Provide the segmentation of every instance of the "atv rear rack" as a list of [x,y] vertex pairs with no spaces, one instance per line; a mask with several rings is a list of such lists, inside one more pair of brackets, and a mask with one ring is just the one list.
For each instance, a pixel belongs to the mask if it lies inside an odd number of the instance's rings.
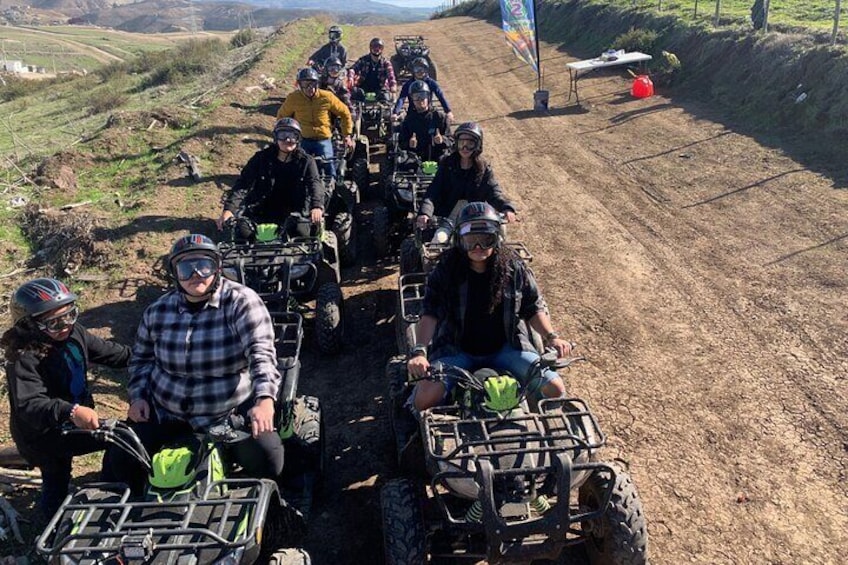
[[303,318],[298,312],[270,312],[275,334],[275,345],[279,370],[288,370],[295,366],[300,357],[300,353],[303,335]]
[[[201,497],[195,500],[163,501],[132,501],[127,486],[119,483],[101,484],[81,490],[68,497],[36,542],[36,550],[43,555],[53,557],[62,556],[61,563],[105,563],[107,559],[119,557],[123,551],[139,551],[140,543],[147,551],[156,552],[156,558],[143,561],[147,563],[176,562],[176,557],[187,550],[192,554],[225,552],[253,544],[258,547],[261,542],[260,532],[277,486],[272,481],[257,479],[226,479],[210,483]],[[175,552],[171,560],[160,558],[170,552]]]
[[411,273],[399,276],[399,315],[401,319],[408,323],[414,323],[418,321],[420,317],[420,312],[423,301],[426,284],[427,275],[424,273]]
[[224,275],[253,289],[269,304],[285,303],[289,295],[298,296],[307,294],[313,290],[318,277],[318,267],[322,260],[322,244],[319,238],[311,237],[297,237],[285,242],[277,241],[262,243],[226,243],[220,245]]

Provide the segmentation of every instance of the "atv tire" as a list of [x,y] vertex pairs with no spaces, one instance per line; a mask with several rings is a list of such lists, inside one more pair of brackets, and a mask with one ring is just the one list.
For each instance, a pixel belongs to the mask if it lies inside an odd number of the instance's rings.
[[425,530],[420,499],[416,492],[413,481],[403,479],[395,479],[387,483],[381,490],[381,502],[385,558],[385,565],[423,565],[427,562]]
[[344,325],[344,305],[342,292],[338,282],[325,282],[318,289],[316,299],[315,326],[315,333],[318,350],[324,354],[338,354],[341,350]]
[[406,68],[406,61],[404,57],[398,54],[391,55],[390,62],[393,68],[394,74],[396,78],[398,83],[400,84],[403,78],[409,76],[409,72]]
[[578,500],[581,507],[590,510],[601,509],[607,490],[611,488],[610,500],[599,519],[583,521],[582,527],[585,534],[587,554],[592,565],[643,565],[648,562],[647,555],[648,537],[646,523],[640,498],[629,474],[613,464],[614,474],[602,469],[595,471],[579,489]]
[[320,478],[324,471],[325,463],[325,446],[324,423],[319,399],[312,396],[300,396],[295,399],[294,414],[294,437],[298,447],[297,450],[303,470],[315,473],[316,478]]
[[311,565],[311,560],[307,552],[301,549],[283,549],[274,553],[270,558],[267,565]]
[[409,236],[402,241],[400,248],[400,274],[403,275],[416,272],[423,272],[423,267],[420,253],[415,240],[415,236]]
[[332,230],[336,236],[338,247],[340,266],[347,267],[351,266],[356,263],[357,255],[357,248],[355,222],[352,214],[347,212],[338,212],[333,219]]
[[355,158],[351,165],[351,177],[363,197],[368,198],[372,198],[375,196],[372,192],[370,180],[370,174],[368,160],[364,155],[359,157]]
[[389,209],[385,206],[381,205],[374,208],[372,215],[372,226],[373,242],[376,256],[379,258],[385,257],[389,253],[391,223]]
[[429,64],[429,69],[428,76],[435,81],[437,81],[437,67],[434,61],[427,55],[426,59]]

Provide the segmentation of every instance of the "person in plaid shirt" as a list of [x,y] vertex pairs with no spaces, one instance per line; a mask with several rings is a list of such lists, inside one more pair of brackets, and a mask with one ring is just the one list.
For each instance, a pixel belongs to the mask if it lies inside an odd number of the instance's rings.
[[[176,287],[147,308],[139,327],[129,366],[128,394],[130,404],[127,417],[149,453],[156,452],[170,439],[187,432],[204,433],[212,426],[223,422],[234,412],[241,414],[251,426],[252,438],[234,445],[234,458],[251,477],[276,479],[282,470],[284,457],[282,441],[275,430],[275,402],[282,380],[277,368],[272,320],[262,300],[252,289],[221,276],[221,254],[215,243],[205,236],[193,233],[180,239],[172,247],[167,266]],[[138,493],[143,486],[144,476],[141,468],[118,450],[110,450],[110,456],[115,473]]]

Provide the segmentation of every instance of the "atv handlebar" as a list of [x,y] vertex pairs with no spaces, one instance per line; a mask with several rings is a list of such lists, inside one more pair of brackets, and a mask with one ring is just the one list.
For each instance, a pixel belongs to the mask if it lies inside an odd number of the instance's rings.
[[83,429],[72,426],[64,426],[61,431],[61,435],[87,435],[105,443],[110,443],[117,446],[133,457],[149,472],[151,468],[151,458],[135,431],[125,422],[112,418],[99,420],[99,427],[93,430]]

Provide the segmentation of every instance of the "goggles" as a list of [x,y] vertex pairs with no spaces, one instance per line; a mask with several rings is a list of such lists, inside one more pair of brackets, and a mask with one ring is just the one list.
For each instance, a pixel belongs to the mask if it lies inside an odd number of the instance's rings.
[[411,99],[414,101],[421,101],[428,100],[429,98],[429,94],[425,93],[416,93],[411,95]]
[[317,89],[318,85],[318,82],[313,80],[308,80],[310,81],[300,81],[299,84],[300,87],[305,90],[314,89],[312,88]]
[[427,74],[429,73],[429,69],[425,67],[418,66],[413,68],[413,73],[417,75],[418,74]]
[[275,141],[279,142],[290,143],[296,143],[300,141],[300,136],[297,132],[290,130],[282,130],[275,132]]
[[182,260],[177,262],[175,266],[177,277],[180,281],[186,281],[196,274],[201,278],[206,278],[211,276],[217,271],[218,265],[216,261],[208,257],[201,257]]
[[479,145],[478,139],[467,137],[462,137],[457,139],[457,146],[460,148],[465,148],[473,151],[477,149]]
[[340,73],[342,68],[342,67],[336,65],[332,65],[327,67],[328,74],[329,73]]
[[486,250],[493,248],[498,244],[498,235],[493,233],[470,233],[460,236],[460,244],[465,251],[471,251],[479,246],[481,249]]
[[75,304],[71,309],[61,314],[45,319],[35,319],[36,326],[42,331],[55,332],[62,331],[69,327],[73,326],[77,321],[79,313],[77,306]]

